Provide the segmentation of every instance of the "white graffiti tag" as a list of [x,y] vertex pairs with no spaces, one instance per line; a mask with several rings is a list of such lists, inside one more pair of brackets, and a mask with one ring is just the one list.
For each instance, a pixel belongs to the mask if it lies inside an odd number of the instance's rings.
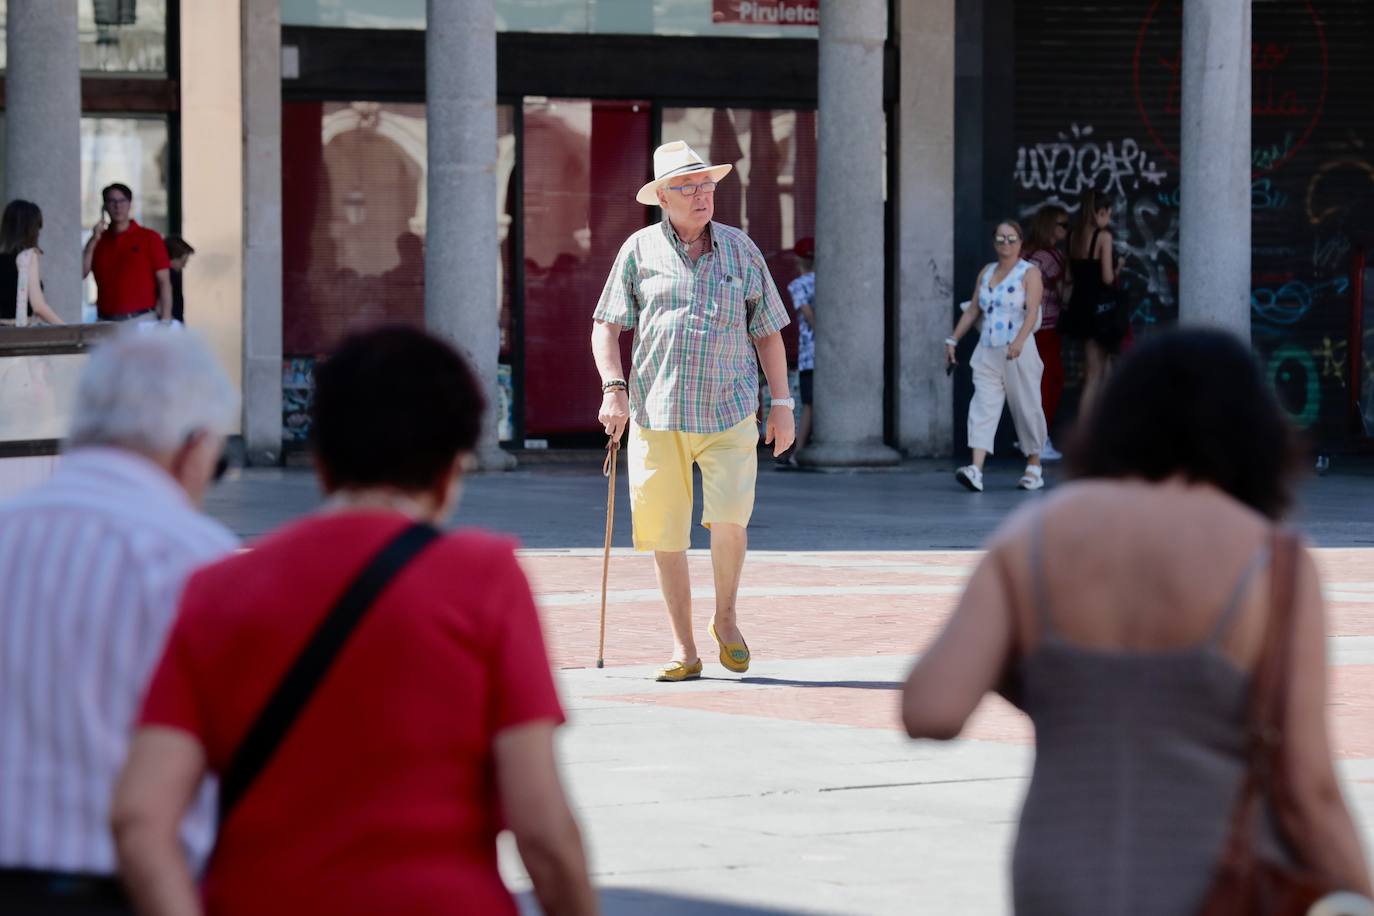
[[1091,188],[1110,195],[1125,195],[1140,188],[1142,181],[1158,187],[1167,177],[1167,172],[1152,161],[1134,138],[1126,138],[1117,143],[1110,140],[1100,143],[1093,139],[1094,127],[1073,124],[1067,133],[1060,131],[1057,141],[1018,147],[1015,177],[1023,190],[1076,196]]

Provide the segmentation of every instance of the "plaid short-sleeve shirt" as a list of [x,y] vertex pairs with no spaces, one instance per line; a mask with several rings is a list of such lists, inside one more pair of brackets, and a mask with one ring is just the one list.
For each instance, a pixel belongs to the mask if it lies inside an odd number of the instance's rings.
[[790,322],[759,248],[739,229],[710,222],[711,249],[692,265],[684,245],[666,220],[634,233],[621,248],[594,313],[595,319],[635,329],[629,384],[630,416],[641,428],[712,434],[732,427],[758,410],[757,360],[752,340],[768,336]]

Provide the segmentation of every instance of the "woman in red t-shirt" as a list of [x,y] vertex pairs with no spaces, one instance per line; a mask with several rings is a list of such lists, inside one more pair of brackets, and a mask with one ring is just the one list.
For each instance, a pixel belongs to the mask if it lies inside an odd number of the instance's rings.
[[143,914],[183,914],[516,914],[516,907],[497,870],[496,835],[511,828],[546,913],[589,914],[598,911],[578,831],[562,789],[553,750],[553,729],[563,721],[531,592],[508,541],[480,532],[455,533],[428,544],[380,592],[269,759],[224,820],[199,893],[176,835],[181,817],[207,772],[223,775],[264,705],[339,597],[381,548],[416,521],[440,524],[456,504],[463,464],[477,443],[482,404],[479,386],[456,352],[416,329],[386,328],[350,339],[317,372],[312,431],[318,469],[328,500],[320,511],[265,538],[251,551],[198,571],[187,585],[176,624],[153,680],[112,812],[123,876]]

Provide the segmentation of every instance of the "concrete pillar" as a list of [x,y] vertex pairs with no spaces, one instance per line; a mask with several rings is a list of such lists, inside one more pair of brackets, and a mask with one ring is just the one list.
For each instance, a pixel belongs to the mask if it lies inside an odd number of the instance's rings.
[[1180,322],[1216,326],[1233,331],[1250,343],[1251,230],[1251,0],[1185,0],[1183,12],[1183,51],[1181,139]]
[[[81,321],[81,277],[83,241],[80,158],[81,92],[77,0],[9,0],[6,25],[8,61],[5,76],[6,193],[9,199],[28,199],[43,211],[43,278],[48,302],[66,323]],[[93,225],[99,209],[98,201],[91,200],[86,211]]]
[[822,0],[819,51],[816,343],[814,442],[798,458],[809,466],[865,466],[895,464],[899,453],[883,444],[884,338],[884,281],[885,273],[882,139],[886,128],[882,104],[884,47],[887,31],[887,0]]
[[497,213],[496,26],[493,0],[427,0],[426,66],[428,201],[425,277],[425,314],[427,328],[463,353],[482,382],[488,406],[477,456],[482,469],[512,469],[516,459],[499,448],[495,412],[498,401],[499,309]]
[[[189,326],[206,337],[212,350],[241,394],[245,389],[244,331],[245,177],[243,70],[246,60],[242,49],[243,0],[180,0],[180,99],[182,234],[197,251],[183,279]],[[233,434],[244,434],[242,412]]]
[[268,465],[279,464],[282,445],[282,228],[281,105],[281,27],[280,0],[243,0],[242,17],[243,72],[242,77],[244,148],[243,339],[243,432],[249,463]]
[[942,341],[953,325],[954,249],[955,0],[903,0],[898,10],[900,70],[897,150],[897,275],[899,355],[897,409],[899,446],[907,454],[925,457],[950,455],[953,439],[953,410],[950,379],[943,370]]

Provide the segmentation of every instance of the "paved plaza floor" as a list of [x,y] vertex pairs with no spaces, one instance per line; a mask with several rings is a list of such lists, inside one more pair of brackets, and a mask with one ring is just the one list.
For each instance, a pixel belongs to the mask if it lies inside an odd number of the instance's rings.
[[[755,662],[746,676],[732,675],[712,661],[705,629],[711,606],[709,554],[698,548],[690,557],[706,676],[696,683],[656,684],[650,676],[671,647],[649,557],[629,550],[628,508],[622,480],[609,594],[606,669],[595,669],[605,491],[594,454],[585,466],[542,467],[471,478],[457,522],[512,532],[527,546],[521,555],[538,597],[570,721],[559,739],[566,778],[588,842],[595,877],[609,914],[875,914],[1007,912],[1007,856],[1033,756],[1031,727],[1021,714],[996,697],[986,700],[959,741],[909,742],[896,723],[899,687],[915,655],[936,634],[979,556],[975,548],[1013,507],[1040,496],[1013,490],[1019,466],[993,465],[984,495],[959,490],[946,463],[910,463],[895,471],[831,474],[763,470],[739,606]],[[1299,524],[1315,542],[1328,602],[1333,668],[1330,712],[1340,767],[1366,837],[1374,826],[1374,475],[1337,467],[1329,476],[1307,482]],[[219,487],[210,510],[247,537],[260,533],[318,503],[313,483],[304,472],[247,471]],[[503,848],[503,868],[513,888],[529,889],[512,847]],[[705,531],[696,532],[693,547],[706,547]]]

